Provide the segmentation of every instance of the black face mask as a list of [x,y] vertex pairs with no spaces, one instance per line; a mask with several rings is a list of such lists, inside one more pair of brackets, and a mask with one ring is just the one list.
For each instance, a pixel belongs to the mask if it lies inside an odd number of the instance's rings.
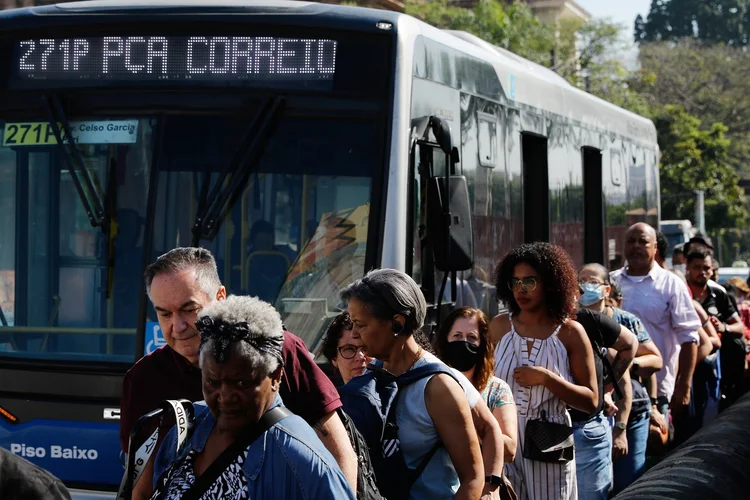
[[479,356],[479,347],[467,341],[458,341],[448,342],[445,346],[443,356],[446,363],[452,367],[462,372],[467,371],[476,366]]

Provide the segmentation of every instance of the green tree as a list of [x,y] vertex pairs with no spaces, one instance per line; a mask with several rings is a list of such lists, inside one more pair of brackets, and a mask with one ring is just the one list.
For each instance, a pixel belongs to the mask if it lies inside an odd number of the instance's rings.
[[631,88],[639,94],[652,109],[659,109],[666,105],[682,106],[688,114],[695,116],[705,123],[722,123],[728,127],[727,137],[731,140],[729,155],[731,163],[746,174],[750,174],[750,54],[742,49],[718,45],[707,46],[692,40],[684,40],[678,43],[653,43],[640,45],[640,72],[632,76],[629,82]]
[[637,42],[679,41],[684,38],[691,38],[712,43],[720,42],[732,46],[743,46],[748,44],[748,0],[652,0],[651,8],[646,21],[639,15],[635,22],[635,38]]
[[662,219],[694,219],[695,201],[694,190],[705,190],[705,202],[706,224],[708,228],[741,227],[747,222],[749,214],[744,199],[744,190],[738,185],[739,177],[729,160],[728,154],[730,142],[725,136],[727,129],[723,124],[715,123],[707,130],[701,128],[701,120],[689,114],[681,107],[668,105],[654,119],[657,130],[659,143],[662,153],[660,171]]
[[405,3],[405,12],[441,29],[459,30],[469,32],[488,42],[509,50],[521,56],[540,64],[549,65],[553,36],[552,28],[540,22],[526,4],[518,2],[507,5],[496,0],[479,0],[471,10],[449,4],[448,0],[421,1],[409,0]]

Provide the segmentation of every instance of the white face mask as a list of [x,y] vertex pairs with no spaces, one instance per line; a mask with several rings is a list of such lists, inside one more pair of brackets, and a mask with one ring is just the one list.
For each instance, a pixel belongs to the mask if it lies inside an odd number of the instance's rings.
[[686,274],[686,264],[675,264],[677,265],[673,265],[673,270],[681,272],[683,275]]

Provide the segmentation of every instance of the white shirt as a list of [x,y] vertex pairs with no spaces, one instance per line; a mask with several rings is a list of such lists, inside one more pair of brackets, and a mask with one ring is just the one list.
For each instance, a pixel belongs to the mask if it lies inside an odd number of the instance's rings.
[[643,322],[646,329],[660,351],[663,359],[664,367],[657,373],[658,395],[671,399],[674,390],[680,350],[683,343],[699,343],[698,329],[701,325],[686,284],[676,275],[654,264],[647,276],[629,276],[625,268],[611,273],[611,279],[618,281],[622,289],[623,295],[622,309],[634,314]]

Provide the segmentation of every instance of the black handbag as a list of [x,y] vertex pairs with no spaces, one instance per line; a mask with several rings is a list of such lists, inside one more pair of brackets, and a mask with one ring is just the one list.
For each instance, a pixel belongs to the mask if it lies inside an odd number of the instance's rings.
[[543,410],[540,419],[530,420],[526,423],[523,455],[525,459],[550,463],[566,463],[574,459],[574,439],[572,426],[548,421]]

